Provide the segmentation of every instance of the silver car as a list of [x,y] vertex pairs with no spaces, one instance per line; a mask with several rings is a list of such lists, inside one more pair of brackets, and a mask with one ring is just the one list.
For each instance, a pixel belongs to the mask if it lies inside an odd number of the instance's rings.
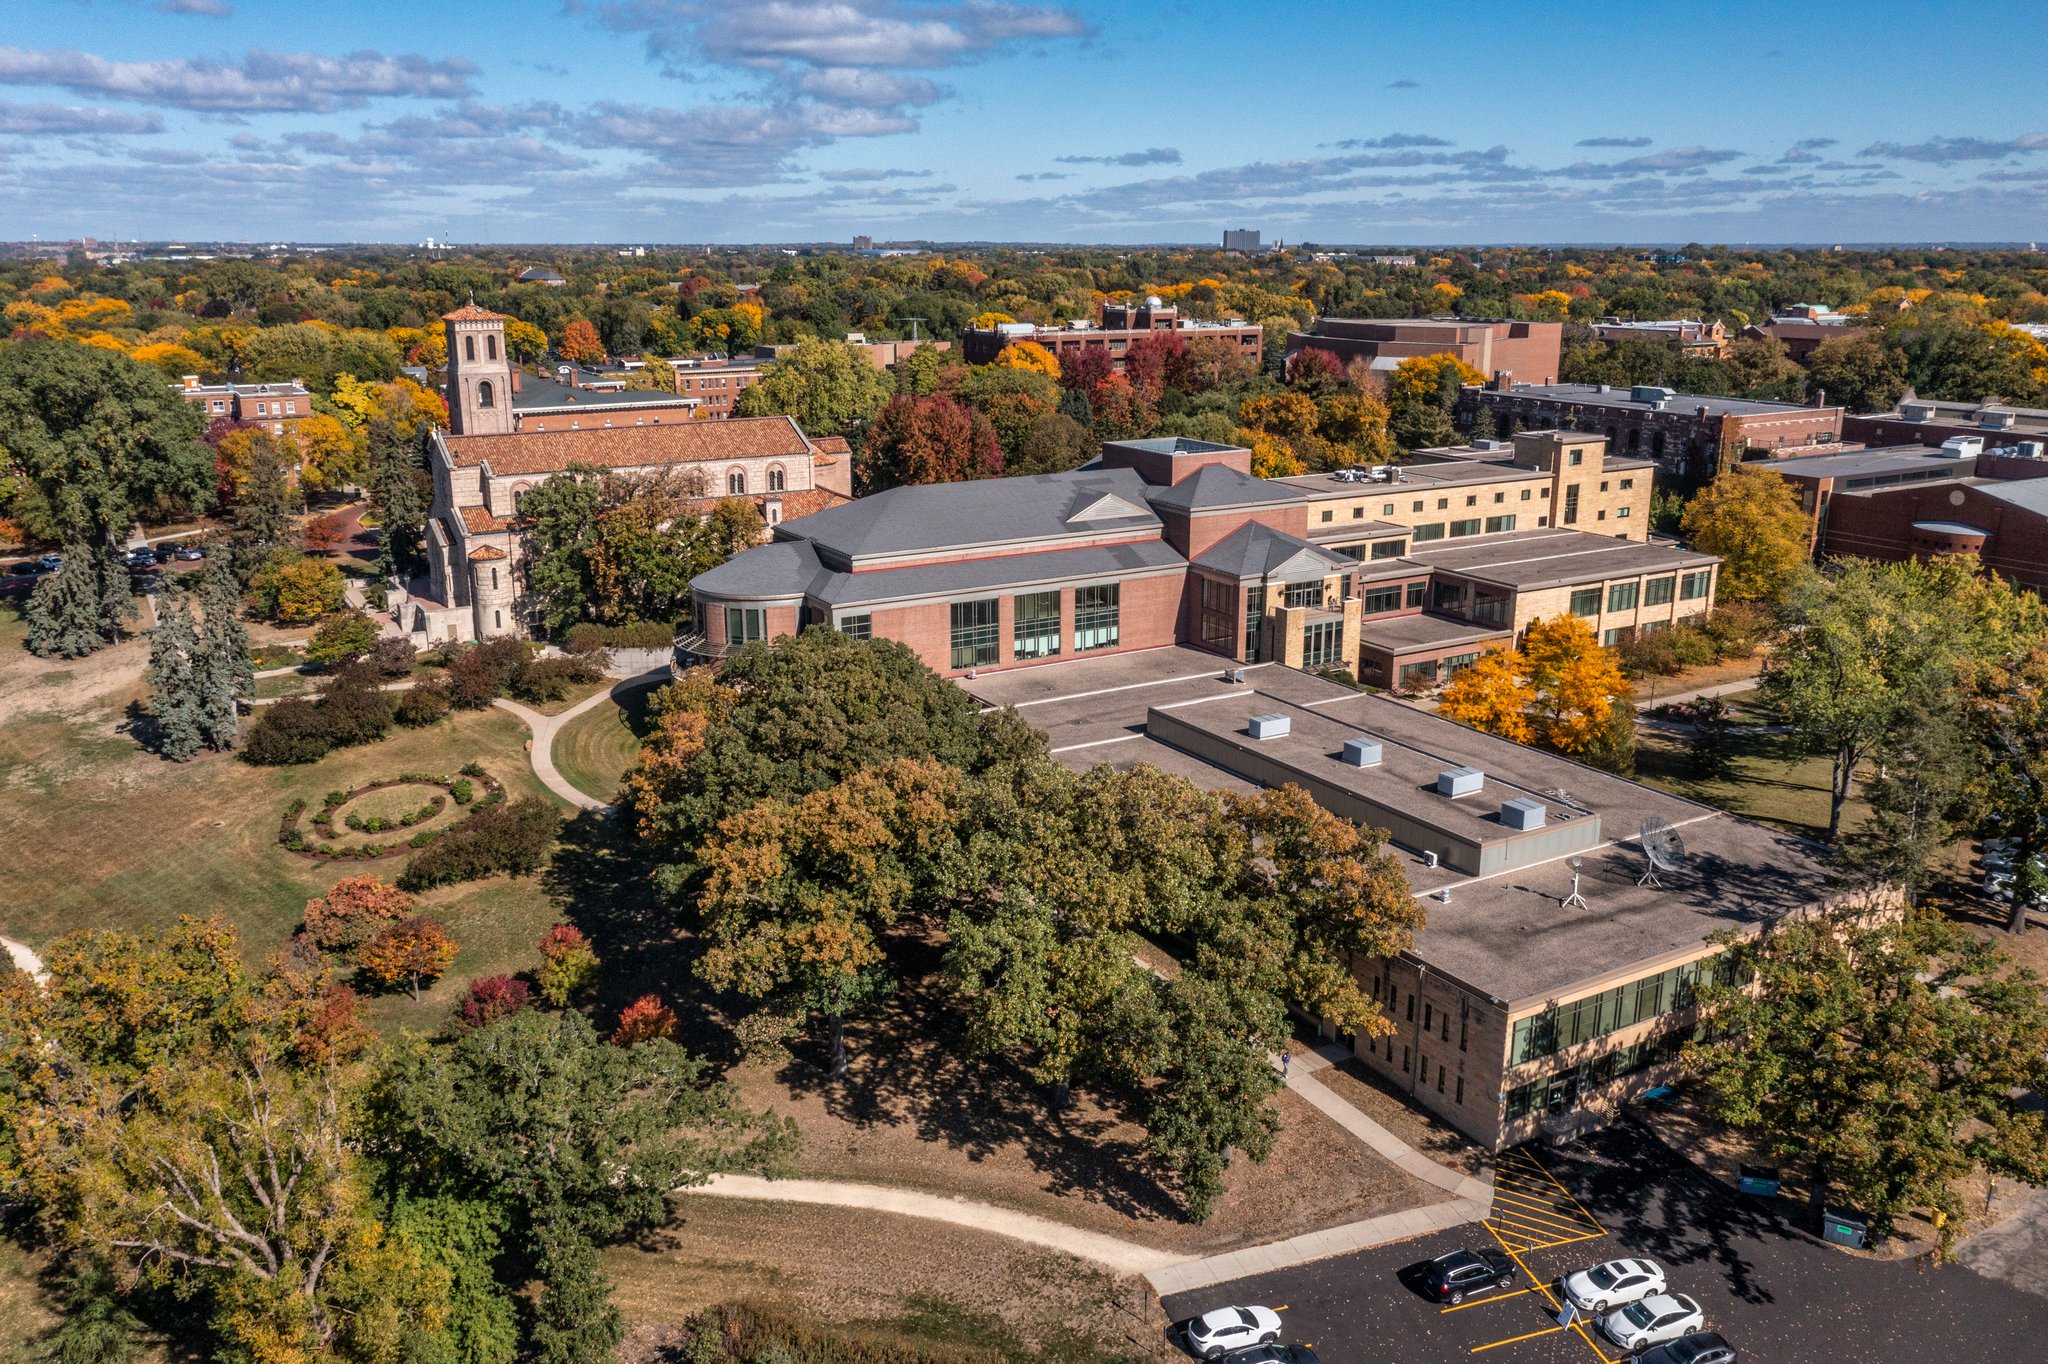
[[1563,1294],[1584,1313],[1605,1314],[1610,1308],[1632,1303],[1652,1294],[1662,1293],[1666,1287],[1666,1277],[1661,1268],[1653,1262],[1641,1259],[1617,1259],[1592,1266],[1567,1275],[1560,1281]]

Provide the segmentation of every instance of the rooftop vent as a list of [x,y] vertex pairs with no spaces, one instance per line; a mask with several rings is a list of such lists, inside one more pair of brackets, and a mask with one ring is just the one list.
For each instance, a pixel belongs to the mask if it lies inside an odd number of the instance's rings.
[[1675,396],[1675,390],[1659,386],[1649,385],[1634,385],[1630,391],[1630,401],[1655,404],[1668,401]]
[[1546,825],[1547,808],[1543,803],[1527,798],[1518,798],[1503,802],[1499,812],[1500,822],[1511,828],[1523,831],[1539,829]]
[[2017,414],[2011,410],[1986,409],[1979,413],[1979,426],[1984,429],[1995,430],[2010,430],[2016,425]]
[[1270,714],[1252,717],[1249,721],[1248,727],[1250,735],[1254,740],[1259,741],[1287,736],[1291,731],[1291,718],[1283,714]]
[[1440,771],[1437,781],[1437,792],[1447,797],[1456,798],[1477,794],[1482,790],[1484,782],[1483,771],[1467,766]]
[[1348,765],[1363,767],[1379,765],[1383,758],[1383,746],[1379,741],[1367,738],[1353,738],[1345,741],[1339,760]]
[[1925,422],[1931,420],[1935,410],[1931,404],[1919,403],[1901,403],[1899,410],[1901,419],[1908,422]]
[[1944,440],[1938,450],[1939,457],[1956,459],[1973,458],[1982,454],[1984,446],[1984,438],[1977,436],[1956,436]]

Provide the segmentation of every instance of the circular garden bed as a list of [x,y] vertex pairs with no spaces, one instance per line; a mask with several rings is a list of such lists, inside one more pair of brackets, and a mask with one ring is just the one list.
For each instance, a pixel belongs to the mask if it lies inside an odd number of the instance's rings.
[[[451,805],[470,813],[504,800],[504,786],[473,762],[456,777],[411,773],[345,790],[329,791],[317,809],[302,799],[293,800],[280,820],[277,842],[287,851],[313,860],[366,860],[415,851],[429,846],[459,820],[437,820]],[[419,787],[419,799],[384,800],[371,804],[362,798],[404,787]],[[365,836],[364,842],[336,844],[353,833]]]

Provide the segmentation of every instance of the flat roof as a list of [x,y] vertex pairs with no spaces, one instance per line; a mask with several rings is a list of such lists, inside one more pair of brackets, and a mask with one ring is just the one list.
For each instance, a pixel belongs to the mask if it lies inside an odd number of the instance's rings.
[[1360,626],[1361,640],[1365,645],[1398,654],[1422,649],[1445,647],[1466,643],[1479,644],[1486,641],[1512,638],[1514,632],[1507,627],[1483,625],[1447,617],[1424,613],[1363,621]]
[[[1230,661],[1185,645],[990,673],[961,685],[987,705],[1017,705],[1019,715],[1047,735],[1054,755],[1072,767],[1151,765],[1215,790],[1247,790],[1247,778],[1152,736],[1145,723],[1152,709],[1198,721],[1205,731],[1236,729],[1251,715],[1284,711],[1302,732],[1295,750],[1316,766],[1339,767],[1319,746],[1348,735],[1369,735],[1400,751],[1396,764],[1476,767],[1487,775],[1485,815],[1508,793],[1530,792],[1553,811],[1568,804],[1600,816],[1600,842],[1580,853],[1584,909],[1562,905],[1571,888],[1570,853],[1489,876],[1473,877],[1444,866],[1429,869],[1415,851],[1389,844],[1427,913],[1409,956],[1512,1009],[1530,1008],[1608,979],[1646,973],[1660,960],[1697,950],[1716,932],[1760,923],[1827,898],[1830,891],[1820,848],[1810,842],[1539,750],[1483,735],[1411,706],[1274,664],[1245,666],[1246,684],[1224,682]],[[1661,817],[1678,829],[1690,853],[1681,871],[1662,875],[1663,889],[1636,885],[1646,863],[1639,845],[1642,819]]]
[[513,401],[514,412],[526,412],[538,409],[554,409],[697,406],[699,401],[667,390],[603,390],[570,386],[551,378],[523,375]]
[[[1651,403],[1632,400],[1629,387],[1615,385],[1605,386],[1589,384],[1561,384],[1541,385],[1514,383],[1508,396],[1528,396],[1585,406],[1620,408],[1646,412],[1654,409]],[[1711,416],[1733,415],[1744,416],[1782,415],[1804,411],[1816,413],[1841,409],[1832,407],[1813,408],[1806,405],[1674,392],[1664,403],[1663,411],[1691,415],[1704,406]]]
[[1796,456],[1744,462],[1749,467],[1758,468],[1796,479],[1833,479],[1946,468],[1960,478],[1974,472],[1975,458],[1938,453],[1939,447],[1914,444],[1879,447],[1842,453]]
[[1715,556],[1665,543],[1643,542],[1560,528],[1550,528],[1412,545],[1406,558],[1412,563],[1519,590],[1587,583],[1663,570],[1699,569],[1720,562]]

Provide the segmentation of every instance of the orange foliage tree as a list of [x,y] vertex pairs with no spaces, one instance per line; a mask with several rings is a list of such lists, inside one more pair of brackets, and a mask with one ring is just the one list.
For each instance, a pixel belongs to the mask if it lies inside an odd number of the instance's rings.
[[1001,366],[1041,373],[1055,380],[1059,379],[1061,371],[1059,361],[1045,346],[1033,341],[1023,341],[1003,348],[992,362]]
[[1600,646],[1591,626],[1575,615],[1562,615],[1530,624],[1522,645],[1536,699],[1532,717],[1544,742],[1567,754],[1586,754],[1606,734],[1618,703],[1626,703],[1632,692],[1614,651]]
[[631,1047],[647,1041],[672,1038],[678,1028],[678,1021],[673,1011],[661,1003],[657,996],[649,994],[635,1000],[625,1008],[611,1040],[616,1046]]
[[578,317],[566,325],[556,343],[557,353],[565,360],[575,363],[591,363],[603,359],[606,353],[595,327],[587,320]]
[[310,553],[325,553],[332,550],[349,537],[348,520],[342,513],[332,513],[309,520],[301,529],[301,542],[304,549]]
[[421,980],[439,977],[454,962],[458,945],[440,922],[426,917],[412,917],[391,924],[359,948],[358,961],[363,970],[379,983],[388,986],[405,981],[415,1002],[419,1001]]
[[358,947],[389,924],[410,914],[415,903],[411,895],[368,874],[338,880],[326,896],[308,900],[304,914],[305,929],[320,947],[330,949]]

